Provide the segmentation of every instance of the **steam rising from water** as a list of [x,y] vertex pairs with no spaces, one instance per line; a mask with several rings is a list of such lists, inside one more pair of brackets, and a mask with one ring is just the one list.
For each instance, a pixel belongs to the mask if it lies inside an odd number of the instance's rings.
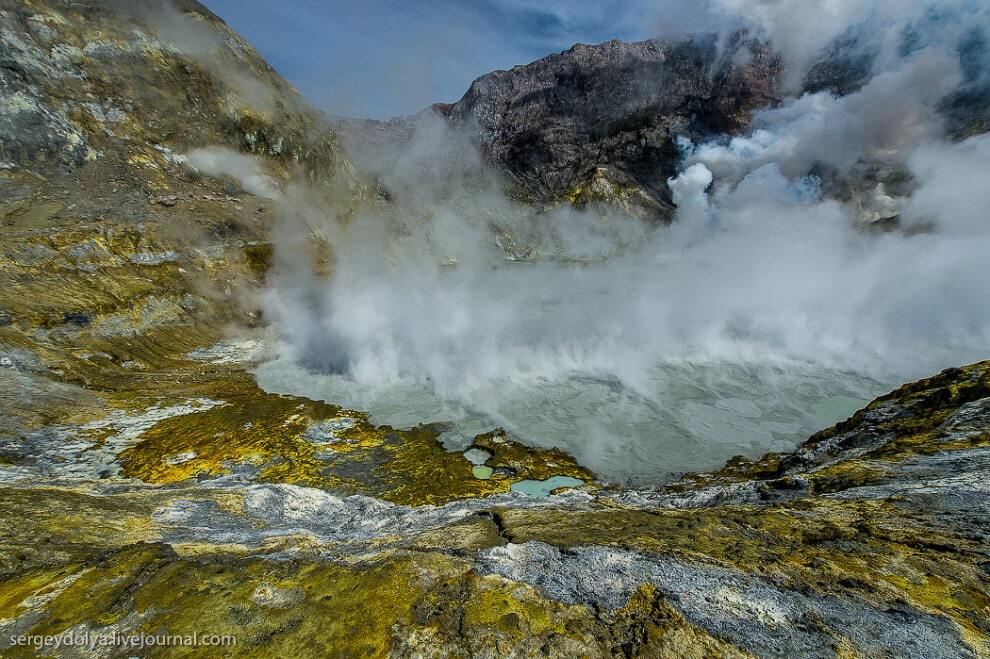
[[[657,227],[611,212],[562,208],[539,212],[508,199],[466,134],[454,133],[438,117],[420,116],[407,145],[376,150],[350,145],[355,163],[382,179],[392,201],[362,208],[345,223],[296,192],[282,201],[287,211],[279,246],[282,263],[267,300],[285,340],[285,358],[258,371],[261,385],[370,409],[378,420],[404,425],[444,419],[455,422],[451,445],[500,423],[533,444],[562,446],[608,478],[644,483],[667,472],[714,467],[732,454],[787,448],[899,381],[988,356],[990,345],[990,180],[990,137],[980,134],[958,142],[944,139],[938,103],[961,84],[973,84],[971,57],[987,59],[956,47],[964,26],[986,28],[986,10],[964,3],[938,4],[956,17],[924,18],[912,3],[877,8],[871,19],[889,27],[876,33],[874,75],[861,90],[838,99],[827,92],[799,96],[758,114],[751,135],[683,145],[684,169],[670,184],[679,212],[670,227]],[[332,244],[329,279],[316,276],[303,254],[313,233]],[[912,24],[922,46],[906,49],[889,45],[890,25]],[[869,222],[897,214],[897,231],[877,231]],[[866,180],[884,177],[905,182],[896,193]],[[849,29],[840,2],[830,17]],[[806,63],[807,57],[785,43],[791,61]]]

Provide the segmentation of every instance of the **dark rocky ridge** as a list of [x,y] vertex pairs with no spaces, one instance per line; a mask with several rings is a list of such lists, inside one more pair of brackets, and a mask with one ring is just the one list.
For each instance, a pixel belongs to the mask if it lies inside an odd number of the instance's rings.
[[781,59],[764,44],[740,31],[726,36],[706,35],[675,42],[655,40],[627,44],[616,40],[597,45],[576,45],[568,50],[510,70],[492,72],[476,80],[461,100],[451,105],[433,106],[456,125],[476,121],[480,129],[480,142],[485,153],[528,196],[541,202],[568,197],[603,173],[614,185],[635,187],[645,193],[645,205],[656,215],[668,218],[673,208],[666,180],[676,173],[677,136],[699,137],[736,132],[747,127],[752,110],[777,101],[782,74]]
[[[742,31],[696,36],[679,41],[652,40],[628,44],[617,40],[595,45],[578,44],[565,51],[506,71],[494,71],[475,80],[462,98],[454,103],[438,103],[412,117],[397,117],[388,122],[338,119],[335,124],[355,149],[387,150],[408,142],[419,116],[432,111],[447,119],[453,127],[472,131],[489,162],[507,179],[511,194],[536,203],[572,202],[578,205],[601,201],[654,219],[669,220],[674,209],[666,180],[677,173],[679,136],[698,141],[747,131],[754,111],[776,104],[785,97],[783,60],[770,46]],[[828,45],[805,71],[800,93],[827,92],[839,96],[859,91],[871,78],[878,52],[862,34],[851,31]],[[939,104],[948,136],[958,139],[987,130],[990,86],[972,56],[960,51],[960,62],[966,75],[963,85]],[[862,179],[877,179],[876,163],[865,163],[849,177],[838,172],[818,171],[830,193],[845,200],[865,193]]]

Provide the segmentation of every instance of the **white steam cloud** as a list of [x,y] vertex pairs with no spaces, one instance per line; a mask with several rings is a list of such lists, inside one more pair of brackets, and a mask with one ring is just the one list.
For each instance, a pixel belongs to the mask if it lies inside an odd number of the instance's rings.
[[792,90],[798,90],[808,67],[838,40],[845,40],[844,47],[854,53],[874,53],[874,73],[900,66],[904,52],[930,46],[952,52],[975,30],[984,30],[990,14],[990,7],[979,0],[671,0],[657,3],[654,21],[663,36],[674,36],[687,32],[744,28],[765,39],[784,57],[788,72],[787,83]]
[[[535,443],[563,445],[609,478],[647,479],[665,471],[716,466],[730,451],[755,453],[799,441],[806,426],[778,420],[801,416],[802,396],[862,398],[903,379],[990,356],[990,184],[990,134],[954,141],[944,137],[939,104],[966,79],[973,63],[958,45],[964,34],[990,25],[982,3],[713,0],[710,12],[728,24],[743,16],[781,49],[798,81],[811,61],[836,38],[854,31],[877,56],[863,88],[839,98],[826,91],[798,96],[757,114],[750,134],[698,144],[683,143],[684,167],[669,183],[678,211],[670,227],[655,227],[618,214],[568,208],[539,212],[505,197],[467,135],[455,133],[436,117],[421,116],[407,143],[373,153],[354,150],[357,162],[383,182],[391,201],[363,207],[346,222],[289,194],[279,250],[283,258],[267,301],[292,357],[312,369],[334,373],[338,396],[355,391],[354,404],[375,400],[374,391],[425,391],[452,404],[430,413],[473,414],[508,425]],[[311,235],[323,236],[331,246],[330,278],[320,277],[300,254]],[[743,438],[709,455],[699,439],[707,435],[715,442],[722,433]],[[643,447],[666,426],[677,430],[659,449]],[[838,373],[834,386],[821,384],[823,373]],[[687,453],[672,458],[676,444]]]
[[728,144],[705,144],[697,146],[688,162],[704,162],[723,183],[736,184],[746,173],[765,164],[776,163],[784,174],[790,177],[806,175],[815,166],[827,165],[845,172],[861,161],[896,162],[920,144],[936,140],[942,133],[941,120],[935,112],[937,103],[962,82],[956,57],[935,49],[927,49],[906,60],[898,69],[876,75],[861,90],[838,98],[827,92],[810,94],[785,102],[781,107],[756,113],[753,134],[732,139]]
[[274,179],[266,173],[262,164],[257,158],[222,147],[197,148],[185,155],[185,162],[196,171],[212,176],[227,176],[234,180],[247,192],[254,195],[276,200],[281,194]]

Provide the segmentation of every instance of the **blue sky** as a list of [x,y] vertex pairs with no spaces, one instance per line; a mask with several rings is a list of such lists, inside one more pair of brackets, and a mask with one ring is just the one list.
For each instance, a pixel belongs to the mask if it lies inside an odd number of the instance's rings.
[[663,0],[565,0],[561,2],[541,2],[537,0],[350,0],[205,0],[205,4],[251,42],[269,62],[315,104],[329,112],[342,115],[383,118],[415,112],[436,101],[457,101],[473,79],[489,71],[524,63],[570,47],[574,42],[595,43],[615,38],[630,40],[648,38],[659,31],[657,5]]

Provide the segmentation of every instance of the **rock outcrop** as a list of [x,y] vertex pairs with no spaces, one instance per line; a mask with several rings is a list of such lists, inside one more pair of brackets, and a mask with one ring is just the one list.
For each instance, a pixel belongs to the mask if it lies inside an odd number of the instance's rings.
[[296,164],[327,177],[337,164],[336,137],[321,116],[248,45],[199,2],[121,2],[99,1],[28,3],[6,0],[0,6],[0,162],[7,171],[25,168],[41,173],[76,168],[103,157],[140,160],[144,166],[161,165],[170,152],[206,145],[222,145],[275,159],[286,167]]
[[675,42],[657,40],[635,43],[613,41],[597,45],[577,45],[568,50],[510,70],[493,72],[474,81],[463,98],[450,106],[434,106],[454,124],[477,123],[484,152],[528,196],[540,201],[608,197],[602,181],[615,188],[635,191],[644,210],[657,217],[668,218],[673,208],[666,180],[677,172],[677,137],[701,137],[738,131],[748,125],[751,111],[777,101],[782,72],[781,59],[762,43],[739,31],[721,38],[713,34]]

